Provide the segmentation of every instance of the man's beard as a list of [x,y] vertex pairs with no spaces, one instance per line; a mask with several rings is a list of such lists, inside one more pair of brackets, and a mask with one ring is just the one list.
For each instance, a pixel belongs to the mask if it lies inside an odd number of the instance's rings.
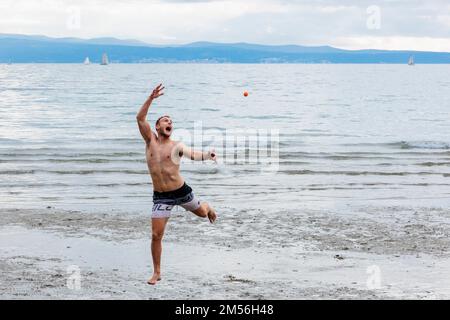
[[166,130],[160,130],[159,133],[159,135],[165,138],[169,138],[170,137],[170,133],[168,134],[164,131]]

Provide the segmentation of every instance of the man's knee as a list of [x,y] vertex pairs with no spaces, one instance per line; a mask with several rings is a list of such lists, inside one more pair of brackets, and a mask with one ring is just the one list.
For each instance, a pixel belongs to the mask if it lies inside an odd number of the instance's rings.
[[196,210],[195,211],[196,214],[201,217],[206,218],[208,214],[209,208],[208,204],[206,203],[202,203],[200,207]]
[[157,242],[162,240],[164,233],[162,232],[157,231],[153,231],[152,234],[152,241],[156,241]]
[[205,202],[200,206],[201,212],[202,217],[206,218],[208,215],[209,209],[209,205]]

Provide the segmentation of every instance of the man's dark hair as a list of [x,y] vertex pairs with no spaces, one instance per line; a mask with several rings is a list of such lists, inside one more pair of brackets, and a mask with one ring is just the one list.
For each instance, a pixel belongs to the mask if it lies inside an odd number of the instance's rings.
[[170,116],[168,115],[163,115],[165,116],[160,116],[162,117],[158,118],[155,124],[156,127],[159,123],[161,119],[166,117],[170,118]]

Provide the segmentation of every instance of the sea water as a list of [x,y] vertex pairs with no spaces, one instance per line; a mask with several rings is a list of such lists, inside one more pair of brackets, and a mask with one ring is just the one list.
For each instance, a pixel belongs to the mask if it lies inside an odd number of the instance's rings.
[[[184,140],[189,132],[217,132],[217,137],[203,140],[197,146],[204,149],[215,148],[219,156],[218,162],[193,163],[189,160],[181,162],[181,173],[199,197],[214,204],[219,211],[256,209],[275,215],[298,208],[344,210],[352,206],[370,205],[379,206],[446,207],[450,206],[450,65],[390,65],[220,64],[112,64],[107,66],[64,64],[18,64],[0,66],[0,206],[4,208],[44,208],[48,206],[59,208],[90,211],[151,212],[152,187],[145,160],[145,146],[137,128],[135,115],[155,85],[162,82],[166,88],[166,94],[153,103],[148,118],[152,126],[159,116],[167,114],[172,117],[176,134]],[[250,145],[241,142],[252,135],[261,140],[267,131],[272,143],[271,157],[276,159],[274,170],[267,171],[267,162],[240,160]],[[256,146],[264,157],[264,141]],[[224,141],[230,137],[233,142],[228,148]],[[249,97],[242,96],[246,89]]]

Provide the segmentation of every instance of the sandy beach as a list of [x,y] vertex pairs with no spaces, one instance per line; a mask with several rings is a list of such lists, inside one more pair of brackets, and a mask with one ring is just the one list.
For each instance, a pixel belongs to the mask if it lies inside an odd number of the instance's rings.
[[[163,268],[163,280],[156,286],[147,286],[146,281],[151,271],[149,243],[149,220],[147,216],[114,213],[108,212],[96,214],[47,208],[32,210],[6,209],[0,210],[0,299],[259,299],[450,299],[450,285],[449,226],[450,210],[427,208],[419,211],[399,207],[373,208],[367,207],[360,215],[344,215],[331,212],[288,212],[278,219],[259,219],[263,214],[257,210],[237,213],[226,211],[221,214],[219,222],[214,226],[190,216],[183,211],[176,211],[169,224],[164,245]],[[80,288],[70,288],[71,265],[80,269]],[[374,273],[378,273],[378,283],[370,280]],[[378,210],[375,216],[370,210]]]

